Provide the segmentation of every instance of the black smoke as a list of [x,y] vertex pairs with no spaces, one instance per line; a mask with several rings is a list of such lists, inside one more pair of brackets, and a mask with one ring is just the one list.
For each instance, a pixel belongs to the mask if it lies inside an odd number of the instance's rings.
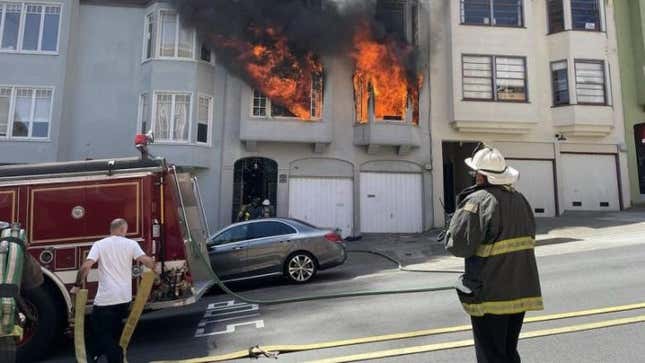
[[[238,75],[245,76],[231,51],[218,46],[212,39],[217,36],[248,42],[254,44],[258,41],[256,33],[249,31],[250,28],[258,28],[279,27],[279,31],[289,40],[289,48],[295,55],[304,55],[310,52],[320,56],[345,54],[351,49],[353,36],[358,21],[369,21],[377,38],[384,39],[388,36],[385,25],[378,22],[375,17],[376,0],[175,0],[175,5],[184,24],[196,28],[200,38],[215,51],[219,62]],[[408,68],[415,68],[415,62],[409,59]]]

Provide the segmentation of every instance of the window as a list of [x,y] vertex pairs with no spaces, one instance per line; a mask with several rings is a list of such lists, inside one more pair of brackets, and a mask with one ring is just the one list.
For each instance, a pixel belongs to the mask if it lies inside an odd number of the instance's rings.
[[213,98],[210,96],[200,96],[199,99],[198,113],[197,128],[197,133],[196,142],[209,144],[209,131],[211,126],[212,120],[212,110]]
[[49,127],[51,115],[52,100],[53,90],[46,88],[14,87],[0,86],[0,137],[5,138],[47,138],[49,135]]
[[570,103],[569,92],[568,79],[567,66],[567,62],[565,59],[564,61],[551,62],[552,85],[553,89],[553,105],[566,105]]
[[600,4],[599,0],[571,0],[572,24],[572,28],[575,30],[586,30],[599,31],[601,30],[600,21]]
[[522,0],[461,0],[461,24],[500,26],[506,26],[519,27],[523,26],[523,5]]
[[195,34],[193,30],[187,29],[181,25],[179,17],[176,11],[160,10],[160,32],[159,49],[158,53],[160,57],[181,58],[186,58],[193,59],[193,54],[194,42]]
[[206,62],[211,63],[212,59],[212,52],[211,48],[206,45],[207,44],[202,44],[201,48],[200,59]]
[[161,141],[182,142],[189,142],[190,120],[191,95],[183,93],[174,93],[156,92],[155,116],[153,118],[153,129],[156,137]]
[[563,0],[548,0],[547,5],[549,33],[555,33],[563,31],[565,26],[564,23],[564,13]]
[[[253,89],[252,110],[252,116],[259,117],[296,117],[288,108],[277,104],[273,104],[269,98],[264,95],[258,90]],[[322,116],[323,94],[323,80],[322,75],[312,76],[311,88],[309,102],[310,103],[304,107],[309,107],[310,115],[310,119],[320,119]]]
[[140,133],[144,134],[148,132],[148,128],[150,125],[150,102],[148,93],[144,93],[140,95],[139,106],[139,115],[138,120],[139,118],[138,127]]
[[243,241],[247,239],[248,232],[248,228],[249,224],[244,224],[244,225],[233,227],[223,232],[217,236],[213,238],[213,240],[208,244],[213,245],[219,245],[241,241]]
[[526,86],[526,73],[525,58],[521,57],[485,56],[476,56],[471,55],[462,57],[463,69],[463,96],[465,100],[488,100],[514,102],[522,102],[527,101]]
[[374,18],[382,27],[384,31],[401,39],[409,42],[415,46],[418,41],[418,4],[416,0],[377,0]]
[[276,236],[287,235],[296,233],[296,230],[289,226],[283,223],[277,222],[257,222],[249,224],[249,239],[263,238],[267,237]]
[[0,43],[0,49],[7,51],[30,52],[56,52],[58,48],[58,37],[60,21],[60,13],[61,9],[60,5],[50,5],[22,3],[0,3],[0,34],[2,35]]
[[604,61],[575,60],[576,87],[577,103],[580,104],[599,104],[603,105],[607,103],[605,80]]
[[154,57],[154,44],[155,26],[154,13],[151,13],[146,16],[145,22],[144,35],[144,50],[143,54],[145,59],[150,59]]

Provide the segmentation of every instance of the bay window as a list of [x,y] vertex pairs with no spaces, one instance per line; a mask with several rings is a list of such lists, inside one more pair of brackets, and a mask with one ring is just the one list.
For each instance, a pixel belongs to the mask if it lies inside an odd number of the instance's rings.
[[601,31],[600,0],[571,0],[572,25],[572,29],[576,30],[580,30]]
[[199,143],[210,144],[210,139],[209,134],[211,127],[213,115],[213,98],[209,96],[200,95],[199,98],[196,142]]
[[552,82],[553,102],[553,106],[561,105],[565,105],[570,103],[569,91],[568,79],[567,60],[552,62],[551,65]]
[[8,3],[0,3],[0,49],[2,51],[55,53],[58,49],[58,41],[60,24],[61,6],[54,4]]
[[565,29],[564,16],[564,11],[563,0],[547,0],[548,26],[548,33],[555,33],[563,31]]
[[189,142],[190,126],[191,94],[185,93],[155,92],[155,108],[152,128],[157,139],[161,141],[180,142]]
[[47,138],[49,135],[49,129],[51,114],[53,90],[48,88],[17,87],[7,86],[0,86],[0,138]]
[[151,14],[146,15],[145,21],[144,32],[144,43],[143,58],[144,60],[154,58],[155,30],[155,20],[154,13],[149,13]]
[[[251,110],[251,115],[255,117],[286,117],[295,118],[296,116],[287,107],[274,103],[267,97],[258,90],[254,89],[253,92]],[[309,119],[320,119],[322,116],[323,94],[323,81],[322,74],[312,76],[309,96],[304,105],[309,111]]]
[[605,66],[604,61],[590,60],[575,60],[576,92],[578,104],[588,104],[607,105],[606,87]]
[[175,11],[165,10],[160,10],[159,23],[160,35],[158,55],[161,57],[178,58],[183,58],[194,59],[194,53],[195,34],[194,30],[185,28],[181,23],[179,16]]

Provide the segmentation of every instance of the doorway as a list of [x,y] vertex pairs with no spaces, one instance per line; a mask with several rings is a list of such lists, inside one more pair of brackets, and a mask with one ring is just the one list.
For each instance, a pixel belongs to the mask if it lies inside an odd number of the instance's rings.
[[273,207],[276,209],[278,168],[277,163],[273,160],[259,157],[257,158],[246,158],[236,161],[234,165],[234,178],[233,195],[232,222],[235,222],[241,206],[251,203],[256,197],[261,200],[268,199]]
[[457,204],[456,197],[460,192],[474,183],[473,178],[469,172],[470,170],[464,162],[465,159],[472,156],[480,142],[442,141],[443,163],[443,170],[444,192],[443,204],[445,213],[454,213]]

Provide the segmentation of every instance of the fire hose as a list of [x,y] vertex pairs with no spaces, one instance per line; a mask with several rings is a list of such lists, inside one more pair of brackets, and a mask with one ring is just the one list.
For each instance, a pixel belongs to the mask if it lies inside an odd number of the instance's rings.
[[[405,289],[379,290],[371,290],[325,294],[318,294],[293,298],[273,299],[262,299],[250,298],[239,294],[233,291],[225,285],[213,270],[208,269],[215,283],[222,291],[228,295],[247,303],[270,305],[329,299],[380,295],[399,294],[405,294],[454,290],[454,285],[428,287]],[[449,270],[423,270],[409,269],[401,265],[399,261],[383,253],[369,250],[348,250],[347,253],[359,253],[372,254],[386,259],[396,264],[399,270],[407,272],[440,273],[463,273],[463,271]],[[195,251],[205,259],[200,250]]]
[[[120,338],[119,345],[123,351],[124,362],[128,362],[126,358],[128,345],[147,302],[154,282],[155,274],[151,271],[145,271],[142,276],[141,281],[138,287],[136,296],[127,319]],[[88,290],[84,288],[76,293],[75,301],[74,322],[74,341],[76,358],[78,363],[87,363],[85,337],[85,314],[88,295]]]

